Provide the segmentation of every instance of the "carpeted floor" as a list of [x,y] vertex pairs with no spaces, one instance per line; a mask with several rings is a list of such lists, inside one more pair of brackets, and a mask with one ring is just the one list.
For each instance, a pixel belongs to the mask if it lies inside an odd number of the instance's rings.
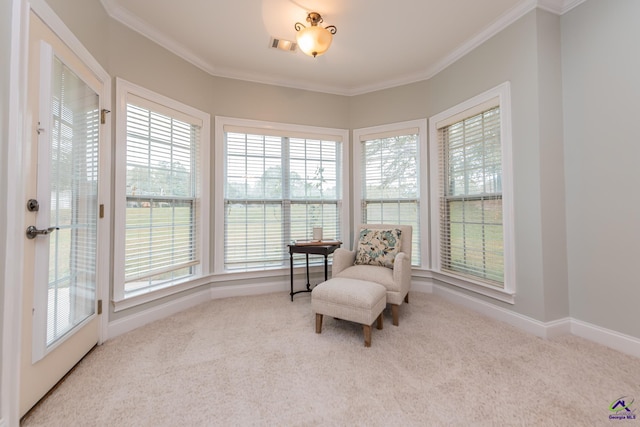
[[[391,326],[390,311],[386,309],[384,330],[372,330],[372,348],[364,348],[361,325],[325,317],[322,335],[315,332],[309,294],[298,295],[292,303],[286,293],[215,300],[112,339],[92,352],[58,388],[23,420],[23,426],[212,426],[225,425],[312,426],[468,425],[599,426],[640,424],[640,360],[571,335],[553,340],[540,339],[431,295],[412,292],[410,304],[400,307],[400,327]],[[631,407],[639,417],[634,421],[609,420],[611,403],[622,396],[639,399]]]

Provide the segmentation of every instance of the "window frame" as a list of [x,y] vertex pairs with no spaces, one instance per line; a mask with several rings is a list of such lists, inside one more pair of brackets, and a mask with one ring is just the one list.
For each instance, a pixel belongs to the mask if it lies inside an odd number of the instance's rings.
[[[341,141],[342,148],[341,153],[342,158],[341,183],[341,201],[340,236],[336,237],[344,243],[350,230],[349,223],[350,215],[349,210],[350,191],[349,180],[350,150],[349,131],[345,129],[330,128],[282,123],[220,116],[216,116],[214,123],[215,132],[214,147],[214,233],[218,236],[224,236],[225,230],[225,152],[225,127],[255,129],[257,134],[261,131],[269,135],[277,135],[294,138],[304,138],[311,139],[321,136],[329,138],[334,137]],[[290,269],[288,261],[279,267],[260,268],[244,270],[226,270],[224,263],[224,238],[217,238],[214,242],[213,274],[232,276],[239,279],[270,276]]]
[[[362,148],[361,141],[383,137],[401,136],[407,134],[412,129],[417,129],[418,164],[416,166],[419,173],[418,179],[419,193],[418,218],[420,225],[419,234],[414,229],[412,239],[419,244],[420,252],[420,265],[413,265],[412,268],[416,270],[428,270],[430,266],[429,247],[428,243],[430,238],[428,213],[429,193],[428,179],[429,175],[427,132],[427,119],[421,119],[413,120],[355,129],[353,131],[354,146],[353,151],[353,210],[352,219],[356,232],[362,222],[363,211],[362,206],[363,201],[362,186]],[[356,238],[354,234],[352,245],[356,244]]]
[[[115,207],[114,224],[114,280],[112,301],[116,312],[208,283],[209,263],[210,253],[209,246],[210,234],[209,220],[210,202],[208,189],[210,181],[210,115],[195,108],[120,78],[116,78],[116,126],[114,203]],[[155,287],[127,295],[125,291],[125,234],[127,197],[126,190],[127,122],[127,105],[129,97],[142,98],[200,122],[199,157],[195,160],[200,162],[195,208],[199,211],[195,214],[199,221],[198,238],[196,252],[199,256],[199,263],[194,266],[194,274],[187,277],[165,282]]]
[[[516,288],[514,215],[512,149],[512,126],[511,113],[510,82],[505,82],[472,98],[429,118],[431,209],[431,225],[432,237],[431,241],[432,269],[435,278],[441,281],[512,304],[515,304],[515,292]],[[502,165],[502,197],[504,264],[504,287],[500,288],[469,277],[442,270],[440,249],[441,241],[440,207],[440,193],[439,134],[441,128],[478,114],[490,104],[494,104],[500,108],[500,130]]]

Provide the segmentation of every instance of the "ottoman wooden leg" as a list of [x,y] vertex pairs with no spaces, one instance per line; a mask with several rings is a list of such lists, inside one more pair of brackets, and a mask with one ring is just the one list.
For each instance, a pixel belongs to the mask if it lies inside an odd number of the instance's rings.
[[408,293],[406,294],[404,299],[405,303],[409,303],[409,295]]
[[382,330],[383,328],[383,316],[382,312],[381,312],[376,321],[378,330]]
[[371,325],[363,325],[364,339],[364,343],[365,347],[370,347],[371,345]]
[[393,304],[391,304],[392,314],[392,319],[394,327],[399,325],[399,320],[398,311],[399,305]]
[[316,333],[320,334],[322,329],[322,325],[323,315],[319,313],[316,313]]

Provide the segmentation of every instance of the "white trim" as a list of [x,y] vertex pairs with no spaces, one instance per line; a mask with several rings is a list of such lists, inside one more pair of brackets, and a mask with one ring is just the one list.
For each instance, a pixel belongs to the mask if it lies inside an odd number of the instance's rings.
[[[98,252],[98,280],[97,299],[101,299],[105,302],[109,300],[110,288],[110,259],[99,254],[111,254],[111,181],[112,177],[111,160],[111,124],[108,114],[106,124],[100,126],[100,187],[98,191],[100,203],[105,205],[105,211],[104,218],[99,219],[98,232],[99,239]],[[31,0],[30,7],[46,24],[93,73],[101,84],[102,89],[100,93],[100,109],[111,110],[111,77],[101,65],[84,46],[44,0]],[[99,344],[105,341],[108,324],[108,313],[104,312],[100,319]]]
[[257,295],[281,292],[287,291],[287,299],[288,297],[289,285],[288,280],[282,280],[280,281],[271,281],[258,284],[233,285],[213,286],[210,291],[211,293],[211,299],[217,299],[242,296]]
[[581,4],[587,0],[537,0],[537,7],[541,9],[558,15],[562,15],[566,13]]
[[122,318],[109,323],[108,339],[111,339],[145,325],[155,321],[160,320],[200,304],[208,302],[214,299],[263,294],[288,291],[288,281],[284,280],[272,280],[261,284],[231,285],[213,286],[209,289],[204,289],[195,293],[184,296],[134,314]]
[[562,9],[562,14],[564,14],[585,2],[587,0],[563,0]]
[[571,323],[571,334],[608,347],[636,357],[640,357],[640,338],[631,336],[579,320],[573,319]]
[[493,287],[480,282],[476,282],[466,278],[462,278],[442,272],[433,271],[434,280],[464,289],[504,302],[511,304],[515,304],[515,293],[509,292],[502,289]]
[[[52,79],[54,50],[50,43],[40,40],[40,68],[38,72],[40,88],[38,104],[39,108],[38,114],[39,120],[38,127],[43,131],[38,131],[37,142],[37,162],[36,197],[40,205],[40,210],[35,220],[35,224],[38,229],[47,229],[50,224],[50,212],[51,195],[50,188],[51,142],[53,126],[52,105],[51,107]],[[47,328],[47,309],[48,295],[46,288],[40,289],[34,286],[33,299],[32,346],[31,360],[33,364],[42,359],[48,352],[46,340]],[[42,239],[36,238],[34,242],[35,248],[35,258],[33,275],[32,279],[34,284],[49,283],[49,267],[50,252],[49,238]]]
[[353,156],[352,171],[353,205],[352,220],[356,230],[362,222],[362,164],[361,160],[362,152],[362,140],[375,139],[384,136],[398,135],[417,130],[418,158],[417,168],[419,175],[419,217],[421,232],[420,236],[414,234],[412,239],[418,239],[421,256],[419,268],[428,268],[430,264],[428,243],[430,239],[428,208],[429,202],[429,187],[428,136],[427,119],[417,119],[362,128],[353,130]]
[[[506,323],[519,329],[545,339],[549,339],[570,334],[636,357],[640,357],[640,338],[635,337],[569,317],[543,322],[518,313],[478,299],[442,285],[433,284],[431,293],[442,297],[451,302],[465,307],[499,321]],[[428,288],[428,284],[418,284],[414,282],[411,289],[413,291],[423,292]]]
[[[99,345],[103,343],[108,335],[109,314],[107,305],[111,291],[111,278],[112,270],[111,266],[113,241],[112,237],[112,216],[113,208],[111,191],[113,174],[112,159],[112,127],[111,114],[106,114],[105,123],[100,125],[100,140],[99,155],[100,173],[98,194],[99,198],[99,206],[104,204],[104,218],[98,218],[98,232],[99,240],[97,249],[98,265],[98,280],[97,299],[103,300],[103,311],[100,317]],[[100,96],[100,106],[101,110],[111,111],[111,79],[108,75],[102,82],[102,92]]]
[[[109,75],[100,64],[84,46],[76,36],[71,31],[44,0],[31,0],[31,8],[36,15],[40,17],[45,24],[65,43],[74,54],[78,56],[81,60],[99,79],[104,84],[112,78]],[[110,104],[110,98],[107,102]]]
[[[0,169],[4,177],[0,180],[1,191],[6,195],[3,211],[6,215],[0,215],[5,220],[2,244],[0,251],[0,284],[3,295],[3,305],[0,309],[1,336],[0,351],[2,352],[0,362],[0,426],[17,426],[19,422],[19,401],[22,316],[22,297],[24,238],[24,205],[25,199],[22,169],[25,134],[26,91],[28,47],[28,29],[29,5],[27,1],[19,0],[11,0],[11,16],[6,19],[11,21],[8,74],[9,84],[7,97],[2,100],[2,109],[6,108],[6,133],[0,136],[0,148],[7,156],[0,156]],[[13,182],[9,177],[17,177]]]
[[[209,276],[211,283],[218,283],[245,280],[259,280],[261,281],[266,278],[283,277],[290,277],[290,266],[281,267],[263,270],[258,269],[246,271],[230,271],[218,274],[213,274]],[[312,265],[313,260],[310,259],[309,271],[311,276],[324,274],[324,265],[318,255],[317,260],[318,264]],[[306,274],[306,266],[303,265],[294,267],[294,279],[297,275],[301,277]],[[331,264],[328,264],[329,270],[331,272]]]
[[119,312],[125,310],[144,304],[166,297],[180,293],[188,290],[207,285],[210,283],[210,276],[206,276],[199,277],[179,283],[156,289],[143,293],[118,300],[112,300],[111,302],[114,312]]
[[[441,280],[512,304],[516,289],[514,205],[513,200],[512,139],[510,83],[505,82],[474,97],[429,118],[430,185],[431,191],[431,256],[431,267]],[[499,99],[502,155],[502,191],[503,213],[504,267],[504,289],[491,288],[483,285],[479,282],[457,278],[440,270],[440,235],[439,194],[438,187],[440,179],[438,162],[439,154],[437,125],[464,111],[470,111],[476,106],[491,100],[496,97]]]
[[568,333],[570,321],[568,318],[546,323],[521,314],[478,299],[478,298],[464,294],[445,286],[433,284],[433,294],[440,296],[451,302],[460,305],[497,320],[501,321],[524,331],[543,338],[549,338]]
[[[316,135],[335,136],[342,143],[342,169],[340,178],[342,182],[341,193],[342,209],[341,216],[341,236],[337,237],[343,242],[347,242],[350,234],[349,220],[350,216],[349,202],[350,198],[349,175],[350,159],[349,155],[350,149],[349,131],[344,129],[320,127],[273,122],[236,118],[221,116],[216,116],[214,120],[215,135],[214,140],[214,156],[215,160],[214,167],[214,234],[218,236],[224,236],[224,185],[225,179],[224,172],[225,168],[224,163],[224,130],[225,126],[259,129],[273,130],[284,133],[290,132],[297,135],[311,134]],[[234,271],[224,271],[224,238],[217,238],[214,243],[214,262],[213,271],[214,275],[234,274]]]
[[211,75],[219,75],[217,68],[210,63],[202,59],[188,48],[147,23],[121,6],[116,2],[112,0],[100,0],[108,15],[112,18],[144,37],[154,42],[160,46]]
[[[120,78],[116,78],[116,115],[115,170],[114,230],[113,303],[116,312],[208,283],[210,251],[210,191],[208,191],[210,183],[210,149],[211,133],[210,114]],[[199,186],[198,191],[200,228],[198,246],[199,264],[196,268],[196,274],[184,281],[148,292],[143,295],[126,297],[124,292],[125,280],[124,266],[125,262],[125,245],[126,173],[126,111],[127,99],[131,95],[137,99],[142,98],[190,116],[201,122],[199,153]]]
[[433,292],[433,283],[430,281],[424,282],[422,281],[418,282],[412,281],[411,284],[410,288],[410,292],[416,292],[432,294]]
[[354,96],[417,82],[430,79],[534,9],[539,8],[557,14],[564,14],[586,0],[523,0],[507,11],[487,27],[429,68],[414,73],[372,84],[353,87],[348,87],[325,84],[318,84],[301,80],[287,80],[274,75],[267,75],[240,70],[216,66],[200,57],[189,49],[138,18],[120,6],[113,0],[100,0],[109,16],[136,32],[158,44],[183,59],[213,76],[237,79],[247,81],[346,96]]
[[108,339],[111,339],[145,325],[155,321],[160,320],[200,304],[210,301],[210,294],[208,289],[207,289],[176,299],[175,299],[132,315],[110,322],[108,330]]
[[[640,358],[640,339],[581,321],[567,317],[547,322],[543,322],[505,308],[492,304],[442,285],[432,284],[427,270],[419,277],[426,280],[412,281],[411,291],[437,295],[451,302],[515,327],[520,330],[545,339],[571,334]],[[280,280],[275,279],[260,284],[228,285],[213,286],[209,289],[203,290],[123,318],[110,323],[108,337],[110,339],[152,322],[169,316],[197,305],[215,299],[264,294],[288,291],[288,280]],[[221,275],[217,279],[222,282],[229,282]]]

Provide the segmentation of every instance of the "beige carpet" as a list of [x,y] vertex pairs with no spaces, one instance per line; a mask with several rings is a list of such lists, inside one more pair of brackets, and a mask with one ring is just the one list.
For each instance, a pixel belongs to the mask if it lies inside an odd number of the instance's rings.
[[[361,326],[325,317],[323,333],[316,335],[309,294],[297,295],[292,303],[286,293],[215,300],[115,338],[93,351],[74,372],[23,421],[23,426],[199,426],[263,425],[276,426],[504,425],[581,426],[640,425],[640,360],[571,335],[548,342],[450,303],[438,297],[414,292],[409,305],[400,307],[400,327],[391,326],[390,311],[385,311],[385,329],[372,331],[372,348],[364,348]],[[609,405],[620,396],[636,397],[638,403],[632,406],[639,418],[634,421],[609,421]]]

